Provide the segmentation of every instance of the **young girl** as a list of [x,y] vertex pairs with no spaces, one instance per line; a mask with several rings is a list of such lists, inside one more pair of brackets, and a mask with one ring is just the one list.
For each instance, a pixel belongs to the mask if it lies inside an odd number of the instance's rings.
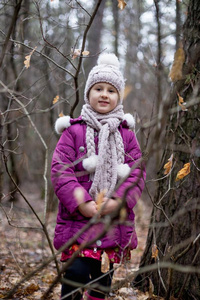
[[[57,120],[55,128],[58,133],[62,133],[53,155],[52,166],[52,182],[59,201],[59,207],[55,232],[54,245],[57,250],[71,239],[99,212],[102,219],[80,234],[74,243],[62,253],[61,261],[66,261],[78,250],[80,245],[93,241],[97,237],[96,241],[80,251],[78,255],[64,274],[64,278],[73,282],[85,284],[95,280],[96,288],[86,291],[86,299],[105,299],[106,295],[105,290],[111,286],[112,272],[103,273],[101,269],[102,256],[106,256],[109,261],[111,271],[114,263],[118,263],[125,259],[130,259],[130,250],[137,247],[137,239],[134,224],[134,214],[133,209],[143,190],[145,173],[141,158],[141,152],[135,134],[130,128],[134,128],[134,118],[129,114],[124,114],[122,102],[123,101],[124,79],[119,67],[119,62],[115,54],[101,54],[95,67],[90,72],[86,83],[84,96],[85,104],[82,109],[80,117],[72,120],[69,116],[62,117]],[[98,239],[99,234],[104,230],[104,223],[103,218],[117,209],[119,205],[119,198],[123,198],[126,191],[126,221],[113,224],[107,233]],[[72,292],[76,287],[65,282],[62,286],[61,296],[65,299],[81,300],[82,296],[80,292]],[[100,211],[97,203],[97,196],[104,191],[105,195],[102,200]],[[81,199],[76,196],[81,187],[82,191]],[[120,180],[122,184],[118,185]],[[63,297],[70,293],[71,295]]]

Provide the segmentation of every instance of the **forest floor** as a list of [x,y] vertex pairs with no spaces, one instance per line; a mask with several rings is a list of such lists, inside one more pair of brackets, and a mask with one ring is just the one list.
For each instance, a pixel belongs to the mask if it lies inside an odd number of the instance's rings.
[[[28,229],[28,227],[35,228],[40,226],[37,219],[33,215],[29,208],[21,200],[14,204],[9,202],[1,203],[0,212],[0,298],[4,298],[5,294],[9,292],[19,281],[45,261],[52,254],[49,248],[43,233],[39,230],[33,229]],[[137,204],[136,211],[136,229],[138,237],[138,245],[137,249],[133,250],[130,263],[125,266],[119,266],[114,273],[113,283],[124,279],[127,275],[132,273],[138,268],[141,257],[144,250],[147,236],[151,209],[142,200]],[[26,300],[41,299],[44,293],[52,283],[56,276],[56,272],[55,263],[50,263],[49,265],[19,286],[14,295],[11,299],[19,300],[20,299]],[[148,298],[149,294],[143,294],[135,289],[131,288],[129,284],[119,289],[116,293],[112,295],[111,299],[120,300],[127,299],[134,300],[136,299],[143,300]],[[39,195],[29,194],[29,200],[32,200],[31,204],[41,219],[43,216],[43,203],[40,199]],[[51,240],[53,240],[54,229],[56,220],[56,212],[48,215],[47,227]],[[56,284],[48,299],[56,300],[60,299],[60,284]]]

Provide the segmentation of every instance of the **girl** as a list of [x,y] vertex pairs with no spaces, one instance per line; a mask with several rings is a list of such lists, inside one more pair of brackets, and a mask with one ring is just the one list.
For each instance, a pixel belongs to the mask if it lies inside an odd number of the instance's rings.
[[[102,256],[108,260],[112,271],[114,263],[118,263],[125,259],[130,259],[130,250],[137,247],[137,239],[134,224],[134,214],[133,209],[143,190],[145,173],[144,168],[140,162],[141,152],[134,133],[130,128],[134,128],[134,118],[129,114],[124,114],[122,106],[124,86],[124,79],[119,67],[119,62],[115,54],[101,54],[95,67],[90,72],[86,83],[84,96],[85,104],[82,109],[80,117],[75,119],[65,116],[58,119],[55,126],[57,133],[63,133],[53,154],[52,165],[52,182],[59,201],[59,207],[55,232],[54,245],[57,250],[77,234],[99,211],[97,196],[104,191],[105,195],[102,199],[100,213],[102,218],[119,208],[119,198],[123,198],[126,191],[126,220],[112,226],[107,233],[98,239],[99,234],[104,230],[104,223],[102,219],[78,236],[76,242],[62,253],[61,261],[67,261],[75,251],[78,251],[80,245],[96,239],[93,243],[77,253],[79,253],[64,275],[65,279],[83,284],[96,280],[96,288],[86,292],[86,299],[105,299],[105,289],[109,290],[113,272],[103,273],[101,267]],[[83,297],[80,292],[71,292],[77,288],[67,283],[63,283],[61,294],[64,299],[71,299],[79,300]],[[81,197],[75,196],[81,187]],[[119,181],[123,182],[120,186]],[[70,293],[71,295],[63,297]]]

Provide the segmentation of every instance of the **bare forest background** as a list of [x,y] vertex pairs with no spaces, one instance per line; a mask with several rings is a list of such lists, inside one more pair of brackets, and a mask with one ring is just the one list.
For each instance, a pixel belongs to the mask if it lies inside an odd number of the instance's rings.
[[[2,229],[2,240],[7,241],[2,248],[1,272],[5,272],[4,262],[10,256],[16,265],[17,279],[11,281],[11,285],[4,286],[4,293],[12,289],[12,296],[19,286],[15,283],[24,284],[36,275],[38,271],[46,270],[51,263],[54,273],[53,279],[47,279],[51,291],[60,278],[58,258],[54,258],[54,251],[52,241],[57,205],[57,200],[52,189],[50,178],[51,157],[59,137],[54,130],[54,124],[57,118],[62,115],[79,116],[83,101],[83,92],[88,73],[96,63],[99,53],[106,51],[115,53],[119,58],[126,81],[124,104],[124,111],[134,115],[136,122],[136,132],[147,168],[146,188],[136,209],[140,220],[145,219],[146,236],[149,219],[150,224],[146,247],[141,262],[141,267],[156,265],[150,269],[145,269],[145,277],[138,273],[135,282],[132,274],[128,281],[134,287],[143,285],[143,291],[148,293],[148,297],[154,297],[153,292],[168,299],[173,296],[185,299],[199,299],[200,291],[200,283],[199,274],[195,268],[199,253],[199,152],[199,104],[198,75],[199,53],[197,48],[192,49],[197,56],[189,70],[182,72],[182,66],[187,60],[191,63],[189,47],[199,41],[199,35],[195,34],[195,43],[192,39],[194,26],[199,34],[197,18],[189,19],[195,12],[199,14],[198,1],[180,0],[112,0],[87,1],[83,0],[0,0],[0,144],[1,148],[0,173],[0,225]],[[26,254],[26,247],[36,236],[40,239],[41,259],[35,263],[35,255],[32,267],[25,272],[21,258],[14,252],[18,249]],[[186,272],[182,269],[176,271],[181,274],[196,274],[195,287],[191,288],[192,275],[181,278],[173,287],[173,283],[179,276],[173,273],[174,265],[180,258],[180,252],[182,260],[180,265],[189,264],[191,268]],[[184,194],[184,203],[192,202],[195,208],[190,210],[190,217],[182,219],[177,228],[175,224],[176,214],[185,206],[182,218],[188,209],[185,205],[176,205]],[[186,221],[186,234],[180,236],[180,226]],[[167,262],[163,266],[164,274],[158,266],[163,257]],[[192,261],[187,260],[185,256],[193,248]],[[10,243],[9,232],[15,235]],[[34,284],[30,293],[37,292]],[[26,242],[20,242],[24,233]],[[126,295],[126,299],[136,299]],[[180,169],[182,173],[175,177]],[[187,122],[191,127],[184,127]],[[55,269],[59,275],[57,279]],[[179,191],[178,195],[172,192]]]

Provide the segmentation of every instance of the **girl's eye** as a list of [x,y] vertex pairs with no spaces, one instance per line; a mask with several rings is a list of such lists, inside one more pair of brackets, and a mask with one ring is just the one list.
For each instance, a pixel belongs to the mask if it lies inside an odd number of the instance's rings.
[[114,93],[114,90],[111,90],[108,92],[113,93]]
[[99,88],[95,89],[98,91],[101,91],[101,89]]

